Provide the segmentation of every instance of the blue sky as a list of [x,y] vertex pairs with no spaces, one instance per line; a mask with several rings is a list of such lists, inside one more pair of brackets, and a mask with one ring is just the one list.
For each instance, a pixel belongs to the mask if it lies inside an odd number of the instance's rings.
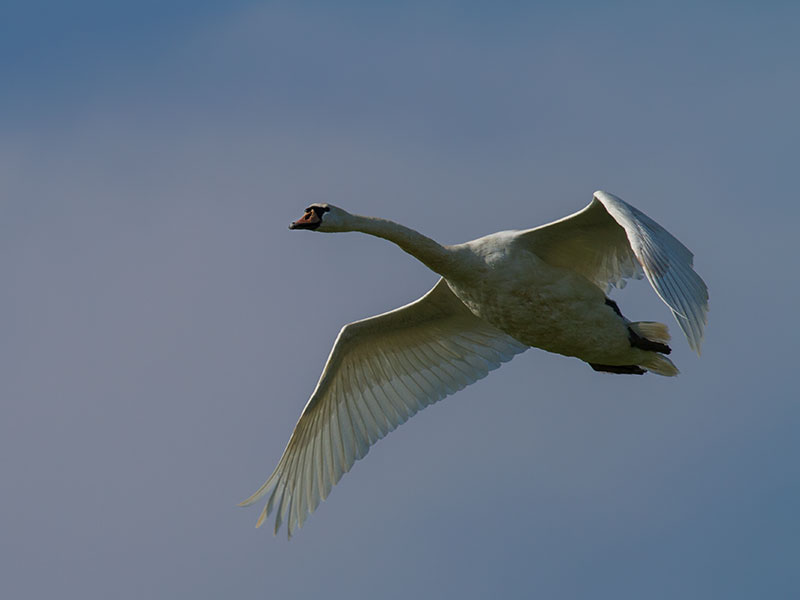
[[[800,134],[798,9],[790,3],[483,3],[22,2],[4,5],[0,26],[0,275],[0,365],[0,533],[2,597],[220,598],[234,594],[292,598],[333,597],[754,598],[795,598],[800,592],[800,489],[795,337],[798,331],[796,175]],[[234,507],[264,481],[276,462],[342,324],[407,303],[429,289],[436,277],[389,243],[359,235],[322,236],[286,230],[309,202],[330,201],[350,211],[395,219],[447,244],[547,222],[583,207],[597,188],[615,193],[658,220],[694,251],[696,268],[711,288],[711,308],[703,357],[692,355],[665,308],[643,282],[614,294],[627,317],[670,322],[680,378],[618,377],[596,373],[579,362],[532,349],[476,385],[422,412],[380,443],[341,482],[291,542],[253,527],[258,512]]]

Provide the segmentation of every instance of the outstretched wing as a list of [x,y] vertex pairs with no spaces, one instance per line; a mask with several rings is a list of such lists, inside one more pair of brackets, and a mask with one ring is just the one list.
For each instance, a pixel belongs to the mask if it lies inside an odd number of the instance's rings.
[[357,460],[364,457],[372,445],[421,409],[471,384],[528,347],[474,316],[454,295],[442,278],[433,289],[417,301],[387,313],[346,325],[337,338],[319,381],[302,414],[275,470],[263,486],[240,505],[250,505],[269,493],[269,497],[257,523],[259,527],[275,509],[275,534],[285,519],[290,537]]
[[626,278],[646,276],[659,297],[667,304],[691,346],[699,355],[708,313],[708,293],[706,285],[693,269],[693,254],[679,241],[651,218],[612,194],[597,190],[591,203],[581,211],[553,223],[520,233],[520,239],[527,248],[552,265],[571,269],[580,273],[606,290],[611,285],[623,288]]

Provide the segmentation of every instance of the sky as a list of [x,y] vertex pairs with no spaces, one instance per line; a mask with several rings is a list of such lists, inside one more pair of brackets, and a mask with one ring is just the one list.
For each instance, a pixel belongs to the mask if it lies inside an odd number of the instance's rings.
[[[7,598],[388,598],[796,598],[800,593],[800,406],[797,393],[798,205],[796,201],[800,102],[798,5],[790,2],[537,3],[441,2],[39,2],[4,2],[0,24],[0,483],[0,596]],[[390,218],[449,244],[501,230],[533,227],[581,209],[597,188],[613,192],[657,220],[695,252],[695,266],[710,288],[710,314],[702,358],[692,354],[665,307],[643,281],[612,294],[628,318],[669,322],[679,378],[598,374],[579,361],[531,349],[475,385],[423,411],[382,441],[347,474],[291,541],[254,526],[259,510],[235,507],[264,481],[277,461],[342,324],[403,305],[428,291],[437,277],[391,244],[361,234],[320,235],[286,229],[310,202],[331,202],[352,212]]]

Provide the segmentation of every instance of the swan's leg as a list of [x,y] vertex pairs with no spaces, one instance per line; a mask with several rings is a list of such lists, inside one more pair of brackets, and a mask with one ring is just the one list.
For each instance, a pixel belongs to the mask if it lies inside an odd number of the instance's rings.
[[636,365],[604,365],[592,363],[589,363],[592,368],[596,371],[606,372],[618,374],[632,374],[641,375],[647,372],[646,370]]
[[636,348],[667,354],[671,354],[671,348],[666,344],[650,340],[639,335],[629,327],[628,329],[630,342],[631,346]]
[[[650,340],[637,334],[632,328],[628,327],[628,334],[631,347],[667,354],[671,354],[671,348],[666,344]],[[606,297],[605,304],[613,309],[618,316],[628,322],[622,314],[616,302]]]

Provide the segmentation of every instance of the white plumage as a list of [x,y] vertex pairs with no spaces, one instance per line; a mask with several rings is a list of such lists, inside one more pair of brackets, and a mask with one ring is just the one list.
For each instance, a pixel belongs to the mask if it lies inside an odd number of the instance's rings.
[[646,276],[660,298],[668,305],[691,346],[699,355],[708,307],[707,287],[692,268],[692,253],[657,223],[617,197],[599,190],[585,209],[553,223],[529,230],[500,232],[460,245],[442,246],[419,233],[390,221],[353,215],[329,204],[313,204],[291,228],[325,232],[360,231],[390,240],[443,276],[421,299],[390,312],[346,325],[338,336],[320,378],[271,477],[243,505],[249,505],[270,494],[256,526],[275,510],[275,533],[285,520],[290,537],[357,460],[365,456],[371,445],[426,406],[473,383],[530,346],[580,358],[599,370],[629,373],[653,372],[674,376],[678,371],[664,354],[669,352],[666,325],[648,322],[630,323],[605,295],[610,286],[623,287],[627,278]]

